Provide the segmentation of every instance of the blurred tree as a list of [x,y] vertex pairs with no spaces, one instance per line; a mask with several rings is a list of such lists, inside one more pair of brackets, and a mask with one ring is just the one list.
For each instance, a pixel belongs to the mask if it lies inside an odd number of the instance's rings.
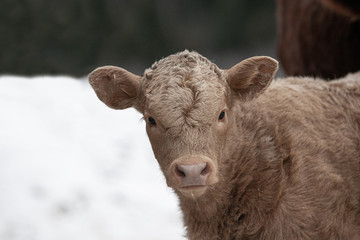
[[200,0],[196,1],[188,0],[88,0],[1,0],[0,17],[0,44],[1,48],[0,65],[0,75],[5,73],[30,75],[37,74],[70,74],[78,76],[84,75],[97,66],[106,64],[119,65],[132,69],[142,69],[149,66],[154,60],[184,49],[194,49],[203,54],[250,48],[274,42],[275,34],[275,7],[273,1],[261,0]]

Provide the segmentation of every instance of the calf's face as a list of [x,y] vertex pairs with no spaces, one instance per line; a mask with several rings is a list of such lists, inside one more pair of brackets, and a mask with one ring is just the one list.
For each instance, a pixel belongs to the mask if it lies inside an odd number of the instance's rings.
[[245,60],[227,70],[222,70],[205,58],[195,52],[184,51],[170,56],[155,63],[151,68],[147,69],[142,77],[133,74],[121,68],[109,66],[96,69],[89,76],[89,80],[99,99],[112,108],[119,109],[134,107],[143,114],[146,124],[146,130],[152,146],[154,154],[166,178],[167,184],[182,194],[189,197],[198,197],[204,194],[207,188],[218,183],[220,175],[219,168],[226,154],[228,135],[229,130],[234,123],[234,114],[231,110],[235,100],[250,100],[266,89],[270,83],[277,69],[277,62],[269,57],[256,57]]

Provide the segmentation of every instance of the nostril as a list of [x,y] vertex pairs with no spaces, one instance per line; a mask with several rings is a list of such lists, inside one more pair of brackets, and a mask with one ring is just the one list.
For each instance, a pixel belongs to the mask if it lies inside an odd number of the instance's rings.
[[203,176],[207,175],[210,171],[210,166],[206,163],[206,164],[204,168],[201,172],[202,177]]
[[175,173],[178,177],[182,178],[186,176],[185,172],[181,169],[180,170],[181,166],[179,165],[177,165],[175,169]]

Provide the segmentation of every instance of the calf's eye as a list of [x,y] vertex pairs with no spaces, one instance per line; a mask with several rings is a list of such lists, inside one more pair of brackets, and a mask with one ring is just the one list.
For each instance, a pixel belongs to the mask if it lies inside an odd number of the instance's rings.
[[225,112],[223,111],[222,111],[219,116],[219,120],[222,120],[225,116]]
[[150,117],[149,116],[148,120],[151,125],[155,126],[156,124],[156,122],[154,118]]

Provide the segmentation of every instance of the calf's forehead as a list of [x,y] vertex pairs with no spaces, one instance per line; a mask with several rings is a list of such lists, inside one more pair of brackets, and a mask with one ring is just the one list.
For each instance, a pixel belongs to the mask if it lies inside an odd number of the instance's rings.
[[222,71],[214,64],[197,53],[191,53],[186,51],[179,54],[172,55],[154,64],[150,69],[146,70],[143,85],[143,94],[145,98],[145,111],[149,111],[148,114],[153,114],[162,119],[166,125],[176,124],[177,121],[192,120],[198,123],[206,124],[211,122],[213,117],[213,112],[223,107],[225,101],[227,96],[228,88],[223,77]]

